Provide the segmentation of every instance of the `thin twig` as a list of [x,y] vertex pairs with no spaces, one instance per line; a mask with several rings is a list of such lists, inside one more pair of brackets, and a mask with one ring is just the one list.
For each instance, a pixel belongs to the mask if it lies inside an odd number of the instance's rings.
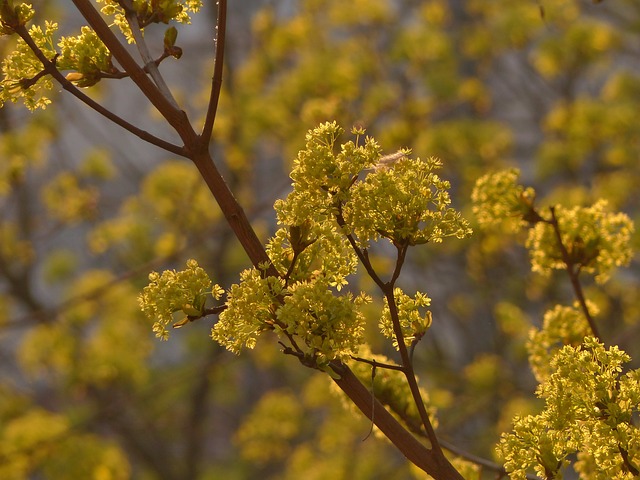
[[[363,265],[368,274],[374,281],[379,288],[383,288],[385,283],[378,275],[373,268],[368,256],[367,250],[359,247],[353,235],[349,233],[350,234],[345,234],[352,248]],[[339,226],[344,228],[347,225],[341,213],[337,213],[336,220]]]
[[285,282],[285,286],[288,286],[289,281],[290,277],[293,272],[301,251],[294,251],[294,254],[289,267],[284,277],[283,278]]
[[377,361],[355,356],[350,357],[355,361],[356,361],[368,364],[374,367],[392,370],[399,371],[404,371],[403,367],[399,365],[389,364]]
[[562,240],[562,237],[554,207],[550,207],[551,219],[550,223],[553,229],[562,257],[562,259],[566,266],[566,270],[570,278],[570,281],[580,306],[592,332],[593,336],[600,340],[601,338],[596,324],[592,316],[589,311],[579,278],[580,267],[574,263],[569,254],[567,249]]
[[434,449],[440,449],[438,441],[424,404],[417,382],[411,359],[405,342],[394,293],[395,283],[400,274],[406,255],[408,247],[408,243],[400,245],[396,245],[397,251],[396,263],[391,280],[387,283],[383,289],[387,302],[393,326],[394,333],[402,361],[403,371],[405,375],[429,440],[430,440]]
[[201,314],[197,315],[188,315],[171,326],[176,329],[180,328],[189,323],[205,318],[210,315],[217,315],[221,313],[227,309],[228,305],[224,304],[219,306],[209,308],[205,308]]
[[398,253],[394,270],[391,280],[389,282],[390,285],[395,285],[395,283],[399,277],[408,249],[408,242],[397,247]]
[[222,82],[224,52],[226,33],[226,26],[227,4],[227,0],[218,0],[217,4],[218,8],[217,15],[215,46],[214,72],[213,72],[211,88],[205,122],[201,133],[201,137],[204,145],[208,145],[210,141],[217,111]]
[[199,148],[192,159],[214,197],[227,221],[255,268],[266,265],[266,269],[262,269],[263,276],[282,277],[271,261],[263,245],[248,219],[244,210],[234,196],[214,163],[208,150]]
[[[428,438],[431,442],[432,450],[436,455],[444,458],[435,433],[424,404],[417,382],[410,357],[405,343],[394,294],[395,283],[400,274],[408,248],[408,244],[396,245],[398,253],[393,274],[389,282],[384,283],[370,263],[366,250],[360,248],[351,234],[346,234],[348,240],[367,272],[384,294],[388,304],[394,332],[402,362],[402,370],[405,376]],[[336,218],[337,222],[341,227],[345,226],[346,222],[339,208]]]
[[433,450],[441,453],[441,449],[434,429],[423,401],[408,352],[399,318],[399,314],[393,291],[394,289],[394,284],[388,283],[383,290],[387,302],[395,336],[402,362],[403,370],[415,404],[418,410],[424,428]]
[[180,156],[186,156],[184,148],[166,141],[147,132],[133,125],[100,104],[85,94],[65,77],[57,68],[54,61],[48,59],[44,53],[35,43],[28,31],[24,26],[17,26],[15,31],[31,49],[38,59],[43,65],[43,72],[50,75],[67,91],[86,105],[106,118],[116,124],[143,140],[165,150]]
[[[502,465],[496,463],[463,450],[451,443],[444,440],[440,440],[442,447],[451,452],[457,456],[482,467],[496,472],[502,476],[506,476],[509,474]],[[526,480],[541,480],[538,476],[531,474],[526,474]]]
[[156,61],[152,58],[147,45],[144,39],[138,17],[133,5],[132,0],[119,0],[119,4],[123,9],[125,13],[125,17],[128,23],[137,48],[144,63],[144,70],[149,73],[161,94],[177,109],[180,109],[178,104],[160,73]]

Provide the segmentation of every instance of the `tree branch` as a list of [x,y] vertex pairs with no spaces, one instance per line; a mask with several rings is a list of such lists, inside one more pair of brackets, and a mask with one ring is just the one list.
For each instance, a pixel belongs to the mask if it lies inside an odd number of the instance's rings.
[[396,263],[392,277],[388,284],[395,287],[395,283],[399,277],[408,249],[408,242],[400,246],[397,246],[398,255],[397,256]]
[[210,141],[217,111],[222,82],[224,52],[226,33],[226,26],[227,4],[227,0],[218,0],[217,4],[218,8],[217,13],[216,36],[215,41],[215,52],[214,69],[209,100],[205,122],[201,134],[202,142],[208,145]]
[[216,167],[208,151],[204,150],[197,153],[192,159],[217,202],[226,219],[254,266],[267,265],[266,276],[280,277],[279,273],[268,256],[261,241],[259,240],[244,211],[232,193]]
[[[367,273],[382,290],[385,284],[383,281],[374,270],[368,257],[367,250],[360,248],[352,234],[345,234],[346,237],[360,261],[366,269]],[[339,213],[336,217],[336,220],[339,226],[343,228],[345,227],[346,223],[340,210]],[[340,205],[339,209],[341,209]]]
[[399,365],[390,364],[379,362],[377,361],[355,356],[350,357],[355,361],[356,361],[368,364],[376,368],[388,369],[389,370],[404,371],[403,367]]
[[[352,235],[347,234],[348,240],[370,276],[383,292],[388,303],[394,331],[402,363],[402,370],[407,380],[415,404],[417,408],[427,436],[431,444],[433,453],[443,458],[447,463],[428,415],[417,382],[411,359],[405,343],[394,295],[395,282],[398,278],[406,256],[408,245],[396,245],[398,253],[393,274],[389,282],[384,283],[374,270],[366,254],[366,250],[361,250]],[[340,212],[336,217],[337,222],[342,228],[346,223]]]
[[335,361],[331,363],[332,369],[341,377],[333,380],[336,384],[351,400],[365,416],[371,420],[400,451],[405,457],[419,468],[438,480],[463,480],[463,478],[454,468],[444,456],[440,449],[429,449],[417,439],[389,413],[379,401],[372,397],[371,393],[344,363]]

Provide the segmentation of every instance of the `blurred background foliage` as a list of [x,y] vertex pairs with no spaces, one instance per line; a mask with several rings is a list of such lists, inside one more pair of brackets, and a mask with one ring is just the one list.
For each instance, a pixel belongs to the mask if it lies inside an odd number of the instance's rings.
[[[377,436],[362,416],[344,408],[327,378],[280,354],[276,343],[264,342],[236,359],[208,339],[212,317],[176,331],[169,343],[158,343],[139,312],[136,297],[150,271],[177,267],[196,257],[215,282],[228,287],[248,263],[192,165],[141,144],[60,94],[55,107],[33,115],[7,104],[0,111],[0,478],[100,479],[423,479],[388,443]],[[637,220],[640,215],[640,122],[639,68],[640,6],[637,1],[543,0],[396,0],[247,0],[230,4],[225,80],[211,149],[264,241],[274,230],[273,201],[289,191],[288,171],[308,129],[325,120],[365,127],[389,154],[405,146],[421,157],[440,156],[445,166],[442,176],[452,181],[455,206],[472,219],[469,197],[474,181],[482,174],[508,165],[521,168],[525,182],[535,186],[542,204],[589,204],[602,197]],[[439,435],[460,449],[492,460],[499,433],[509,429],[512,416],[535,411],[535,381],[527,363],[525,346],[531,326],[540,326],[545,309],[573,301],[566,277],[542,278],[531,273],[526,251],[505,232],[478,232],[468,241],[423,246],[412,251],[401,282],[405,291],[425,290],[432,299],[433,326],[415,352],[416,370],[438,414]],[[209,4],[191,27],[179,26],[183,60],[161,65],[193,119],[201,118],[210,76],[214,9]],[[619,345],[639,363],[638,264],[636,260],[604,287],[587,284],[587,295],[600,308],[599,327],[606,343]],[[135,123],[162,134],[164,127],[147,107],[121,81],[102,84],[92,94]],[[39,2],[38,19],[56,17],[66,29],[79,24],[66,2]],[[393,357],[394,353],[375,332],[375,318],[368,339],[374,351]],[[495,478],[495,473],[467,466],[464,478]],[[353,278],[354,289],[372,289],[366,278]],[[12,39],[0,38],[0,52],[11,51]],[[381,247],[375,265],[388,262]]]

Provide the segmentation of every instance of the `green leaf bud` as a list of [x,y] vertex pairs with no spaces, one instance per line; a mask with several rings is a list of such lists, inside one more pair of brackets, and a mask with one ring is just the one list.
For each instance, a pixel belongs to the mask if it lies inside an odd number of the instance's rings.
[[164,44],[165,50],[169,49],[174,46],[177,38],[178,32],[175,26],[171,26],[165,31],[164,40]]

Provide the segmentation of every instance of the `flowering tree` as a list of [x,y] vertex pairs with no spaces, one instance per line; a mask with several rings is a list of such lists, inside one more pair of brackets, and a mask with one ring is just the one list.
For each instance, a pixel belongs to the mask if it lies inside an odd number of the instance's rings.
[[[432,249],[472,236],[471,223],[451,204],[450,183],[439,176],[444,164],[436,157],[419,158],[409,148],[385,155],[384,148],[360,126],[353,127],[350,138],[335,121],[324,122],[309,130],[293,161],[291,193],[274,204],[278,228],[265,246],[221,174],[210,148],[218,106],[233,101],[233,95],[221,99],[223,54],[226,31],[226,1],[218,1],[215,61],[207,107],[200,127],[185,114],[160,71],[161,62],[182,56],[175,25],[165,29],[160,56],[153,57],[145,34],[158,24],[187,23],[202,6],[200,1],[102,1],[74,0],[74,5],[86,22],[79,35],[57,37],[58,25],[48,21],[38,25],[31,5],[0,1],[1,33],[18,39],[3,61],[2,102],[22,102],[31,111],[51,105],[51,92],[56,84],[112,122],[153,146],[192,161],[251,263],[231,286],[210,276],[194,259],[187,260],[185,269],[151,273],[137,300],[156,336],[167,340],[170,328],[184,327],[202,319],[215,319],[209,336],[236,355],[265,341],[304,366],[322,372],[412,464],[435,479],[478,478],[483,471],[525,479],[533,472],[544,478],[558,478],[575,457],[574,469],[586,478],[633,478],[640,473],[640,435],[633,421],[640,404],[639,372],[622,368],[631,358],[615,346],[607,346],[599,331],[596,304],[586,297],[581,278],[590,274],[598,285],[605,285],[617,267],[630,263],[633,225],[627,214],[613,213],[603,199],[586,208],[555,204],[539,207],[534,189],[519,184],[517,169],[499,171],[479,177],[471,195],[478,226],[483,230],[500,229],[502,237],[526,230],[532,271],[548,277],[555,270],[566,270],[576,300],[572,306],[556,306],[545,314],[542,327],[531,331],[526,348],[544,405],[540,413],[515,416],[512,433],[504,433],[496,449],[505,466],[466,453],[438,436],[435,406],[417,379],[414,352],[433,324],[432,300],[425,291],[406,292],[399,282],[413,250]],[[86,94],[83,89],[111,79],[130,79],[180,139],[172,142],[139,128]],[[70,428],[61,418],[38,410],[6,429],[3,455],[9,456],[27,421],[47,423],[48,437],[22,441],[26,450],[55,439]],[[26,364],[42,364],[39,349],[57,335],[61,345],[96,312],[79,312],[68,321],[73,328],[61,332],[50,325],[31,338]],[[79,189],[72,178],[62,177],[50,195],[70,190],[78,207],[58,207],[58,215],[74,219],[91,203],[91,189]],[[119,452],[98,446],[102,456],[94,462],[120,479],[128,476]],[[460,94],[483,109],[481,88],[472,82],[461,82]],[[103,225],[93,240],[97,247],[119,237],[118,225]],[[188,210],[195,213],[194,226],[213,219],[210,210],[196,202]],[[549,70],[559,61],[551,47],[539,50],[539,63]],[[425,7],[424,17],[436,22],[445,12],[437,1]],[[170,182],[195,180],[175,165],[167,177]],[[6,468],[13,475],[28,475],[30,466],[15,463]],[[379,16],[369,11],[373,23],[389,14],[381,1]],[[133,334],[119,324],[116,330],[127,343]],[[372,327],[390,346],[371,341]],[[499,19],[502,12],[486,12],[477,4],[478,13]],[[436,88],[442,82],[430,78],[435,95],[450,95]],[[114,317],[133,316],[112,306]],[[50,344],[48,352],[54,357],[63,348]],[[541,6],[533,11],[544,20],[548,12]],[[288,400],[284,397],[272,402],[272,409]],[[372,288],[357,288],[366,277]],[[125,43],[136,45],[137,60]],[[276,20],[268,15],[261,19],[265,25]],[[253,73],[267,67],[252,64]],[[132,382],[141,373],[130,372]],[[388,262],[378,261],[383,251]],[[239,437],[251,438],[246,429]],[[153,206],[163,205],[161,195]]]

